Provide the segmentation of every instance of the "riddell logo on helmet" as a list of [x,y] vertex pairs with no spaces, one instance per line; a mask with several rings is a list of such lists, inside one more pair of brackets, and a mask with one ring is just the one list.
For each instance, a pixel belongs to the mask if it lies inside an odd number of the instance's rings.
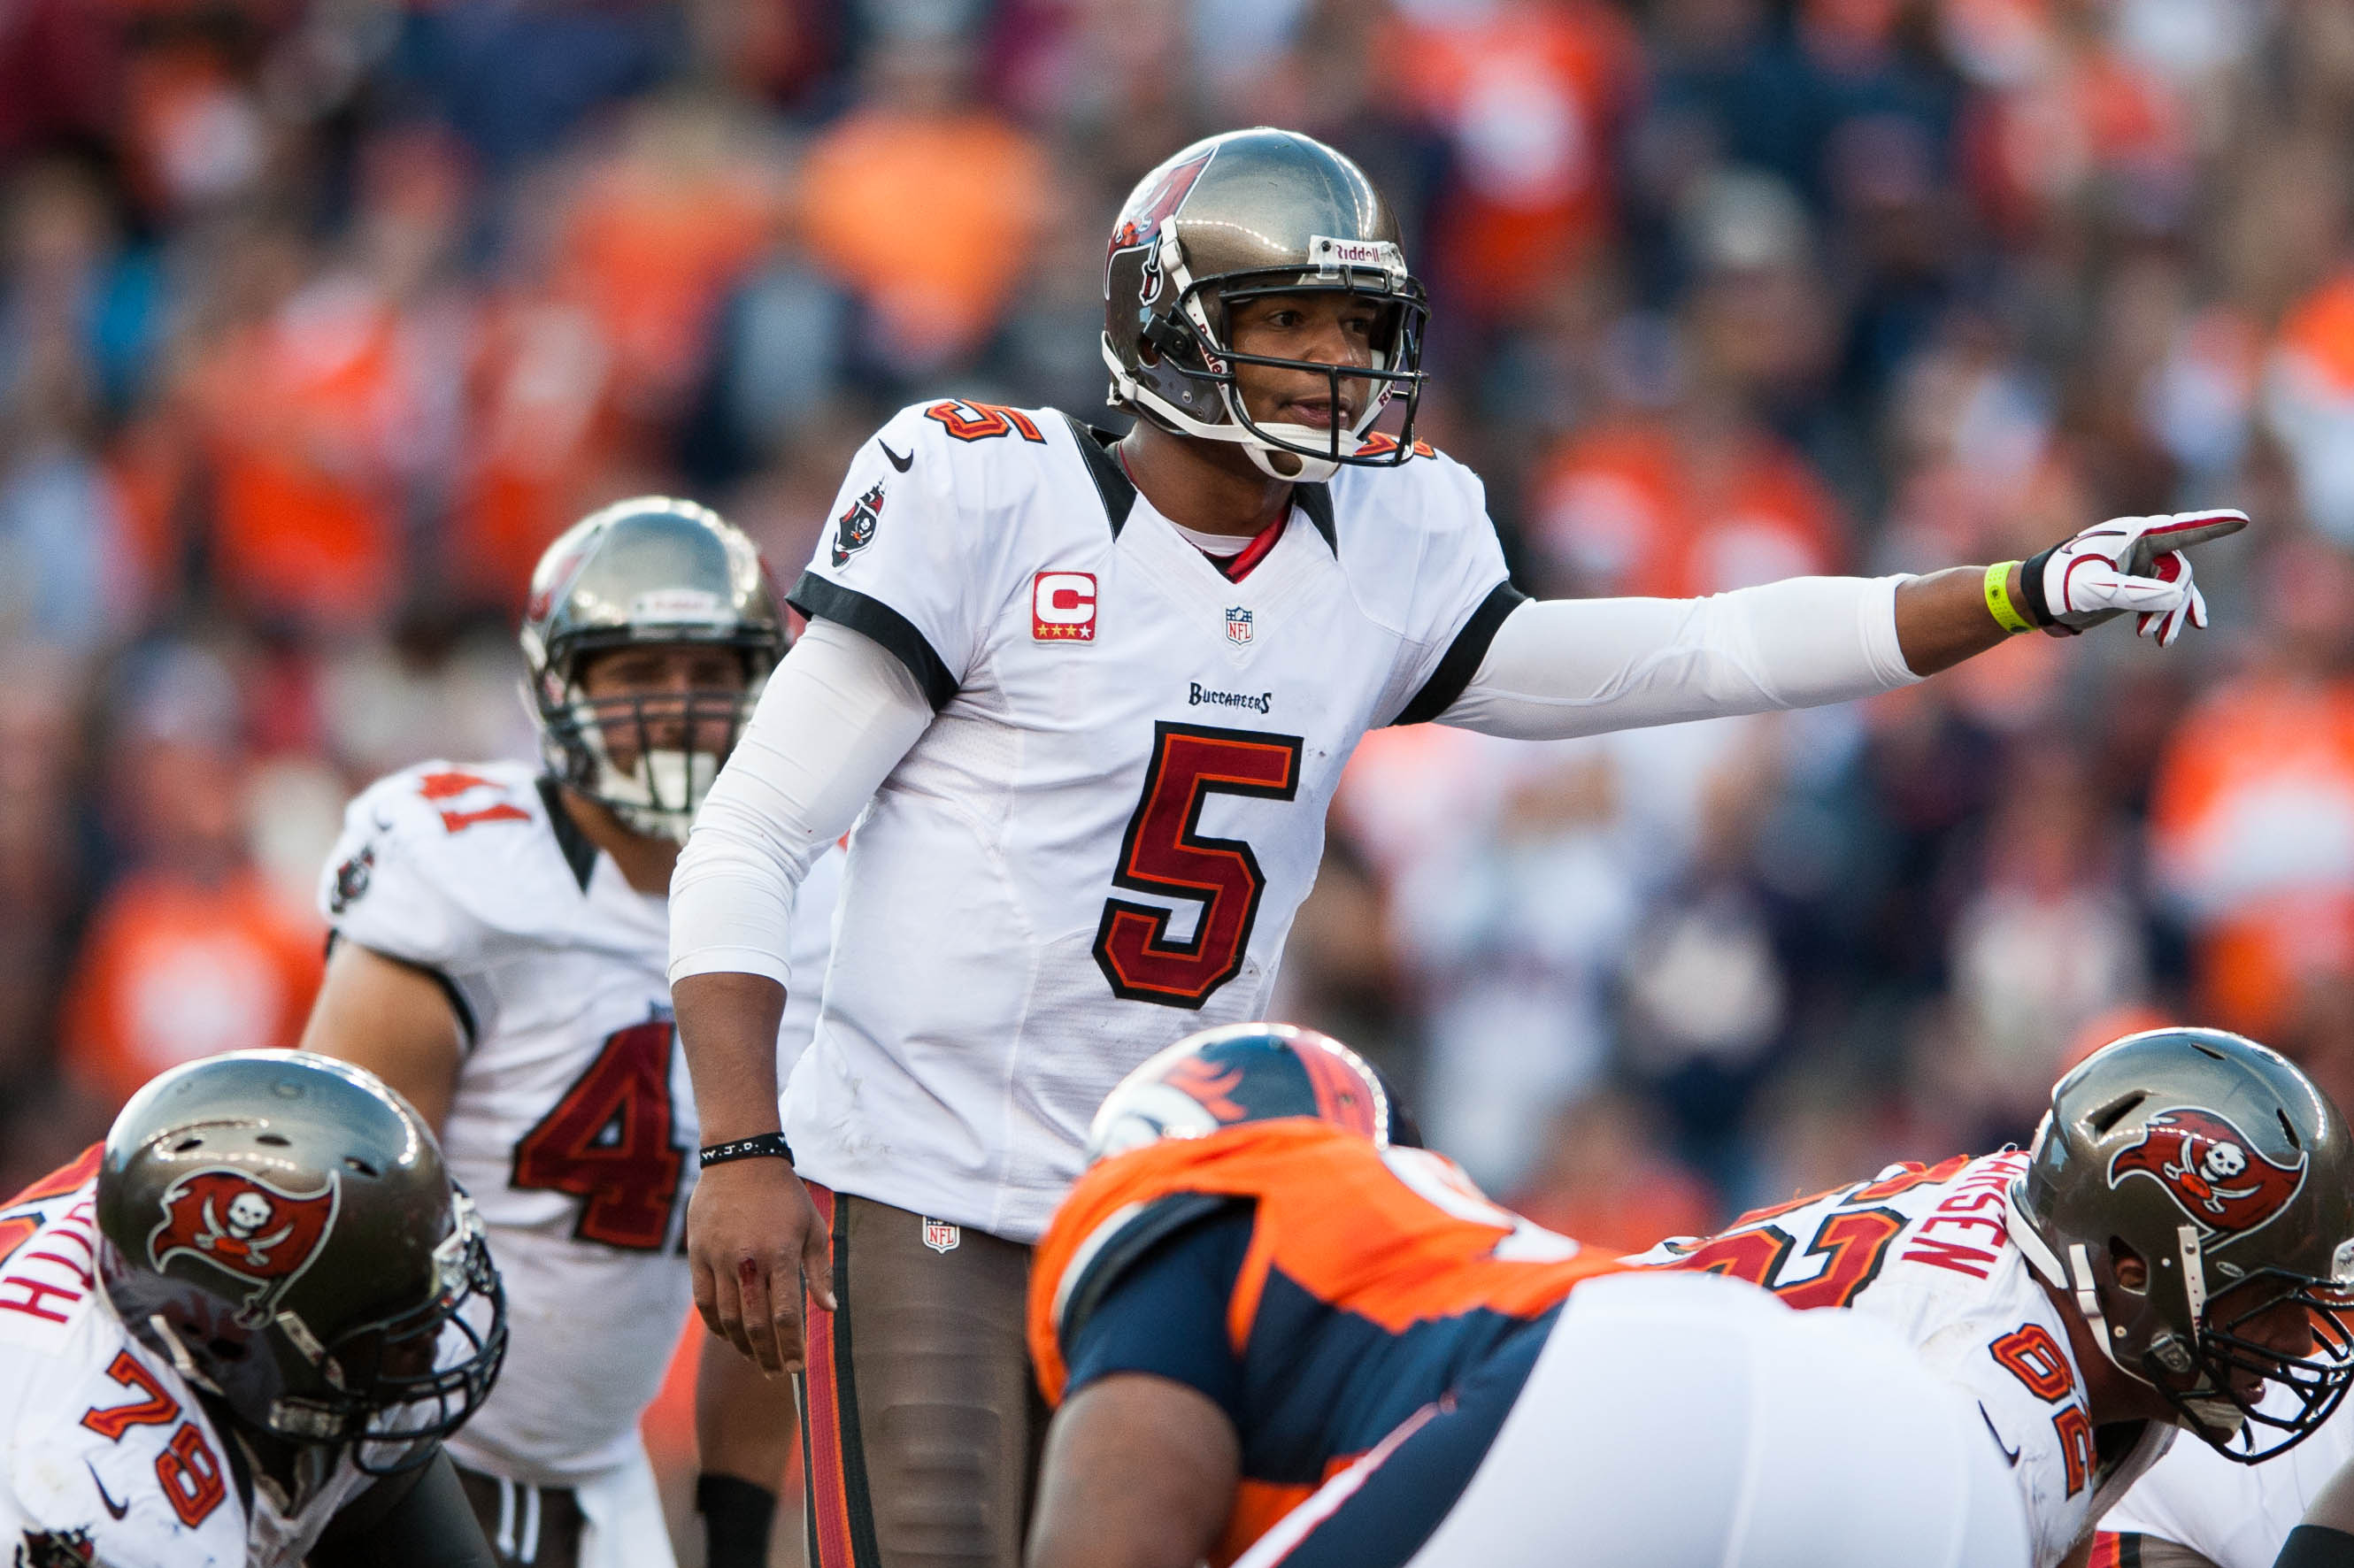
[[332,1171],[323,1191],[308,1193],[290,1192],[236,1170],[216,1168],[182,1176],[166,1190],[161,1201],[165,1218],[149,1234],[149,1261],[158,1273],[180,1255],[194,1256],[259,1286],[247,1303],[246,1315],[256,1317],[310,1266],[334,1224],[339,1207],[340,1186]]
[[1321,272],[1336,272],[1343,270],[1368,269],[1403,275],[1405,269],[1401,249],[1394,242],[1358,239],[1321,235],[1311,236],[1309,252]]
[[2139,1140],[2112,1158],[2107,1180],[2114,1189],[2126,1177],[2137,1173],[2162,1183],[2202,1232],[2247,1233],[2271,1221],[2302,1186],[2308,1161],[2301,1150],[2294,1165],[2279,1165],[2260,1152],[2233,1123],[2214,1112],[2194,1107],[2175,1107],[2152,1115],[2145,1125]]

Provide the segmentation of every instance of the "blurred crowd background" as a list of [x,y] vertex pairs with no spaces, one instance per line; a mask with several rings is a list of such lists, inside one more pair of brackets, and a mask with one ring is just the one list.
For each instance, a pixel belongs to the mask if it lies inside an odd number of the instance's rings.
[[2216,627],[2165,654],[2115,625],[2077,642],[2026,637],[1932,684],[1849,709],[1531,747],[1427,726],[1369,741],[1342,794],[1323,878],[1295,934],[1286,1007],[1363,1045],[1400,1073],[1435,1141],[1549,1224],[1628,1246],[1878,1165],[2021,1139],[2071,1054],[2140,1022],[2212,1021],[2281,1045],[2354,1099],[2354,0],[11,0],[0,30],[0,1191],[71,1154],[141,1080],[191,1054],[293,1040],[321,965],[313,888],[345,798],[377,773],[425,758],[529,755],[512,622],[538,548],[588,507],[656,488],[718,504],[790,581],[820,533],[849,451],[900,403],[954,394],[1106,418],[1097,344],[1105,235],[1129,184],[1193,136],[1254,122],[1307,130],[1358,157],[1398,206],[1436,305],[1422,434],[1480,471],[1522,586],[1536,594],[1697,594],[1808,571],[1893,572],[2023,556],[2100,516],[2241,503],[2257,526],[2199,559]]

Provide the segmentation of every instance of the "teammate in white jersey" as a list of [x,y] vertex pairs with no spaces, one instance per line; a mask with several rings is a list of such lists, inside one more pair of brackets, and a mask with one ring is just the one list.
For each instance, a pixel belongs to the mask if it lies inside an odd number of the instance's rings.
[[2276,1456],[2323,1425],[2354,1378],[2346,1330],[2331,1314],[2354,1281],[2354,1153],[2344,1121],[2304,1074],[2266,1048],[2217,1030],[2168,1029],[2128,1036],[2094,1054],[2055,1086],[2051,1109],[2031,1150],[1891,1170],[1874,1180],[1750,1214],[1708,1241],[1669,1243],[1640,1259],[1749,1278],[1799,1308],[1849,1308],[1891,1323],[1935,1368],[1972,1392],[2024,1498],[2038,1568],[2052,1568],[2086,1543],[2096,1523],[2187,1428],[2220,1456],[2249,1464]]
[[[2127,520],[2094,527],[2031,560],[1904,579],[1799,579],[1701,600],[1526,601],[1511,588],[1477,478],[1413,437],[1425,309],[1388,207],[1352,163],[1306,137],[1261,128],[1202,142],[1146,177],[1122,213],[1107,257],[1105,345],[1116,404],[1140,416],[1117,441],[1055,415],[952,400],[908,408],[859,451],[795,603],[812,618],[698,819],[673,885],[672,980],[705,1135],[727,1148],[694,1198],[688,1245],[705,1319],[772,1370],[802,1364],[802,1278],[823,1318],[810,1335],[811,1478],[820,1565],[1014,1562],[1036,1424],[1020,1319],[1027,1249],[1080,1164],[1086,1122],[1107,1090],[1185,1022],[1238,1021],[1262,1012],[1292,918],[1319,865],[1325,807],[1353,747],[1371,726],[1430,720],[1535,738],[1849,699],[1904,683],[2035,627],[2065,633],[2131,609],[2163,643],[2204,618],[2182,549],[2242,525],[2238,513]],[[769,1042],[788,994],[789,909],[805,865],[858,817],[817,1034],[778,1107]],[[1386,406],[1404,415],[1395,437],[1372,429]]]
[[[353,801],[320,893],[335,943],[304,1044],[375,1069],[412,1098],[443,1139],[453,1170],[476,1196],[506,1280],[516,1340],[499,1393],[451,1450],[503,1563],[663,1568],[672,1553],[638,1422],[659,1388],[689,1304],[678,1232],[698,1140],[693,1101],[673,1036],[666,980],[668,876],[689,821],[786,643],[780,613],[750,540],[704,507],[648,496],[599,510],[551,544],[535,572],[522,635],[545,765],[427,763],[383,779]],[[769,1516],[790,1448],[789,1389],[768,1385],[732,1348],[716,1345],[703,1368],[701,1498],[719,1568],[765,1562]],[[822,968],[830,911],[824,865],[804,890],[795,927],[804,960]],[[815,1012],[787,1022],[779,1051],[794,1055]]]
[[2342,1407],[2306,1441],[2276,1459],[2254,1466],[2238,1465],[2200,1445],[2178,1445],[2104,1517],[2088,1568],[2272,1568],[2276,1562],[2302,1564],[2302,1568],[2346,1568],[2354,1563],[2354,1533],[2341,1518],[2334,1544],[2314,1529],[2298,1542],[2304,1556],[2281,1556],[2294,1531],[2309,1520],[2354,1456],[2354,1415]]
[[167,1072],[131,1098],[102,1144],[0,1205],[0,1554],[20,1568],[490,1568],[490,1552],[440,1445],[477,1405],[495,1377],[505,1338],[497,1278],[476,1219],[417,1114],[371,1075],[302,1053],[255,1051],[207,1058]]

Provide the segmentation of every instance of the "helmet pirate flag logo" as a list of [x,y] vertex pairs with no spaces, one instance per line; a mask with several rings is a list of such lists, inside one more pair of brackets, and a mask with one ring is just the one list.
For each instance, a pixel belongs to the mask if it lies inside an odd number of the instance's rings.
[[332,1229],[339,1208],[340,1187],[331,1171],[323,1190],[309,1193],[290,1192],[238,1170],[217,1168],[190,1173],[173,1182],[161,1200],[165,1218],[149,1234],[150,1263],[160,1274],[175,1256],[196,1257],[258,1287],[248,1305],[257,1309],[279,1295],[311,1265]]
[[2204,1234],[2251,1232],[2272,1220],[2304,1184],[2308,1159],[2300,1149],[2294,1165],[2280,1165],[2267,1157],[2228,1118],[2201,1108],[2176,1107],[2150,1116],[2136,1143],[2119,1151],[2110,1161],[2108,1179],[2113,1189],[2126,1176],[2139,1174],[2162,1183]]
[[[1141,291],[1141,303],[1150,303],[1162,287],[1157,246],[1162,224],[1175,217],[1200,175],[1217,153],[1213,148],[1167,169],[1150,187],[1124,212],[1108,248],[1110,255],[1140,246],[1149,247]],[[1108,269],[1106,294],[1108,299],[1110,286]]]

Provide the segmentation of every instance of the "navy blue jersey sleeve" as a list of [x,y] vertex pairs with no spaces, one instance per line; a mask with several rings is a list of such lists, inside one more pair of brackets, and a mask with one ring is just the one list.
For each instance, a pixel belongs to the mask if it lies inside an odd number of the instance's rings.
[[1256,1215],[1248,1207],[1229,1207],[1177,1232],[1127,1266],[1081,1326],[1067,1349],[1067,1398],[1096,1379],[1116,1372],[1135,1372],[1160,1375],[1193,1387],[1220,1406],[1239,1429],[1242,1423],[1243,1367],[1226,1335],[1227,1308],[1251,1239]]

